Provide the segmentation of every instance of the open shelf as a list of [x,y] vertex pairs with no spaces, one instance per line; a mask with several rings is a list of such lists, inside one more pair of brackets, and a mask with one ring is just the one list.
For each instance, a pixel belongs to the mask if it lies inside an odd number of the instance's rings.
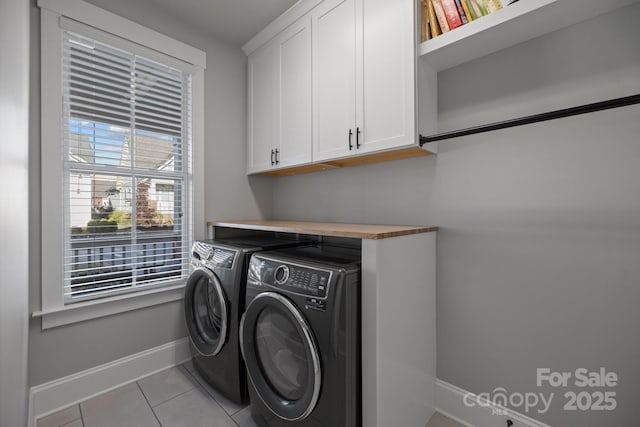
[[638,0],[522,0],[516,3],[420,44],[419,55],[429,66],[438,71],[447,69],[551,32],[633,3],[638,3]]

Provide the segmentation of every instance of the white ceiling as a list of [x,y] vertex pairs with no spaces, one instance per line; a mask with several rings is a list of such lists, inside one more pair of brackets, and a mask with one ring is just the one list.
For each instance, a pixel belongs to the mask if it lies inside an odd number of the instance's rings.
[[242,45],[273,20],[294,4],[297,0],[164,0],[146,0],[151,3],[171,14],[189,22],[199,30],[236,45]]
[[114,11],[121,5],[129,3],[126,7],[138,9],[144,7],[150,15],[159,14],[173,17],[176,21],[187,24],[192,28],[198,31],[234,45],[241,46],[277,17],[294,4],[297,0],[129,0],[125,2],[106,0],[87,0],[90,2]]

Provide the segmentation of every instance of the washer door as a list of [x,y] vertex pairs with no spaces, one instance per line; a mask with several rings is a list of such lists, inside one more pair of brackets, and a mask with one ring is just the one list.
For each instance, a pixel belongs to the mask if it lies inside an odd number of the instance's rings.
[[307,322],[302,314],[290,300],[284,296],[273,292],[266,292],[258,295],[247,307],[241,323],[241,347],[250,379],[257,393],[265,405],[276,415],[284,420],[295,421],[308,417],[315,407],[318,399],[321,385],[320,358],[314,336]]
[[190,276],[187,283],[185,293],[185,309],[186,323],[191,341],[199,353],[205,356],[213,356],[219,353],[225,342],[228,330],[228,318],[227,311],[228,303],[221,284],[218,278],[211,270],[202,267],[196,269]]

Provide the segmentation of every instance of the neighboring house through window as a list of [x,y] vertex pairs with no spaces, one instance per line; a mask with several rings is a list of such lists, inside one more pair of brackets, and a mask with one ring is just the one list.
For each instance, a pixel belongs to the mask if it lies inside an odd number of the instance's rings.
[[194,197],[194,189],[201,191],[201,172],[192,161],[202,149],[202,104],[204,53],[79,0],[63,3],[78,6],[69,9],[53,0],[39,0],[42,11],[42,174],[43,292],[42,305],[43,325],[53,326],[178,298],[189,272],[189,252],[194,233],[194,221],[202,221],[201,204]]

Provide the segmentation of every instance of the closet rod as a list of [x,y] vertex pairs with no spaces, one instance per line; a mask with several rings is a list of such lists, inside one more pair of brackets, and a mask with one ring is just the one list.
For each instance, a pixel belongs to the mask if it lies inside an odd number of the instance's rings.
[[427,143],[445,140],[475,134],[513,127],[550,120],[604,110],[622,107],[636,104],[640,104],[640,94],[624,97],[563,109],[503,121],[464,129],[427,136],[420,135],[419,143],[421,147]]

